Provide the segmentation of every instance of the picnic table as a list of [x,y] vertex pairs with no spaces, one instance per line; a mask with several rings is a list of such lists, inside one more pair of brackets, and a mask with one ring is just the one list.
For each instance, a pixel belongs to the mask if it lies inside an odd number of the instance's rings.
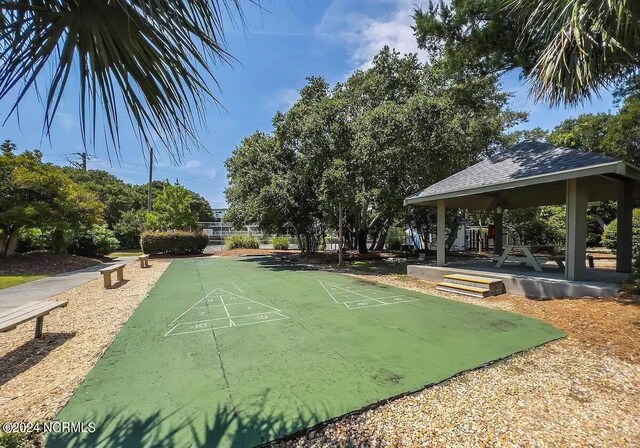
[[556,246],[550,245],[507,245],[501,255],[494,259],[496,268],[501,268],[505,262],[515,262],[532,267],[536,272],[543,272],[542,265],[548,261],[555,261],[559,268],[564,269],[564,262],[565,256],[557,253]]

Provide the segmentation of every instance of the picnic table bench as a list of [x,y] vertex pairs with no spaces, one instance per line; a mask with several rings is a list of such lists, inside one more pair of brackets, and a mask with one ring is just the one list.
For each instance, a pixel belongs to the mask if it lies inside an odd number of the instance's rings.
[[[557,254],[555,250],[555,246],[547,245],[507,245],[501,255],[492,259],[496,262],[495,267],[500,268],[506,262],[515,262],[532,267],[536,272],[543,272],[542,265],[548,261],[555,261],[559,268],[564,269],[564,264],[565,256],[561,254]],[[548,252],[544,254],[534,253],[538,251],[545,251]]]
[[140,263],[140,267],[142,268],[146,268],[149,267],[148,261],[149,257],[149,254],[145,254],[138,257],[137,259]]
[[105,288],[110,288],[112,285],[111,278],[111,274],[116,271],[117,275],[117,281],[123,281],[124,277],[123,271],[126,264],[122,263],[120,264],[116,264],[112,266],[98,270],[103,275],[104,285]]
[[32,319],[36,318],[35,335],[36,338],[40,338],[42,334],[44,316],[48,314],[53,310],[67,305],[67,301],[33,301],[20,306],[0,314],[0,332],[7,332],[13,330],[19,325]]

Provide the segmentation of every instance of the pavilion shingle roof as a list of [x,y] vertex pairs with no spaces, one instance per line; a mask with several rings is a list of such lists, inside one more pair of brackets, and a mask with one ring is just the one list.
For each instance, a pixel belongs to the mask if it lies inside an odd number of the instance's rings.
[[555,174],[561,172],[582,169],[604,164],[620,162],[617,159],[602,155],[564,147],[557,147],[546,143],[526,141],[511,148],[502,151],[421,191],[406,199],[414,199],[474,189],[482,187],[495,186],[529,178]]

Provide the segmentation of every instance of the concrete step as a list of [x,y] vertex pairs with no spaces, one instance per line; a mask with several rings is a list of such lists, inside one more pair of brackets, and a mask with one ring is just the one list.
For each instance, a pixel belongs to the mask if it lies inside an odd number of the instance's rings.
[[499,295],[505,292],[505,287],[501,279],[488,277],[465,274],[448,274],[443,276],[444,280],[454,284],[467,286],[478,287],[489,290],[490,292],[489,296]]
[[489,288],[466,285],[458,283],[444,282],[438,282],[436,288],[438,290],[465,295],[474,297],[483,298],[490,296],[491,292]]

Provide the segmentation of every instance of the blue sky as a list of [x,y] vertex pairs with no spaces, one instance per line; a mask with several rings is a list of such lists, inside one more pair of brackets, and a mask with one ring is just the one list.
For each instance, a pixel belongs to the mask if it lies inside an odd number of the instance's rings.
[[[227,28],[227,48],[239,61],[231,66],[219,66],[216,72],[220,87],[218,97],[225,109],[209,106],[206,129],[200,134],[200,140],[209,151],[188,153],[182,166],[172,166],[167,157],[160,156],[154,175],[156,179],[178,179],[182,184],[206,197],[215,208],[225,206],[223,190],[226,184],[224,161],[244,137],[257,130],[270,131],[272,117],[276,110],[285,110],[294,102],[308,75],[322,75],[331,83],[344,80],[355,69],[366,68],[373,57],[386,43],[402,52],[418,52],[411,28],[413,7],[427,2],[409,0],[263,0],[264,11],[246,1],[247,30],[229,24]],[[19,116],[10,117],[2,129],[0,140],[11,139],[22,149],[42,149],[46,161],[64,165],[66,156],[82,151],[77,115],[77,91],[70,89],[55,120],[50,138],[44,138],[42,132],[43,109],[35,92],[27,96],[19,111]],[[541,127],[547,129],[552,128],[566,118],[587,112],[614,111],[611,95],[607,92],[587,106],[570,109],[552,109],[529,100],[527,90],[514,72],[503,77],[503,89],[514,92],[511,107],[531,113],[529,121],[518,127],[524,128]],[[104,169],[131,183],[145,183],[148,175],[144,156],[130,129],[122,125],[122,150],[120,162],[109,158],[105,148],[99,144],[89,149],[92,159],[89,163],[90,168]],[[0,119],[4,122],[13,98],[5,98],[0,104]]]

